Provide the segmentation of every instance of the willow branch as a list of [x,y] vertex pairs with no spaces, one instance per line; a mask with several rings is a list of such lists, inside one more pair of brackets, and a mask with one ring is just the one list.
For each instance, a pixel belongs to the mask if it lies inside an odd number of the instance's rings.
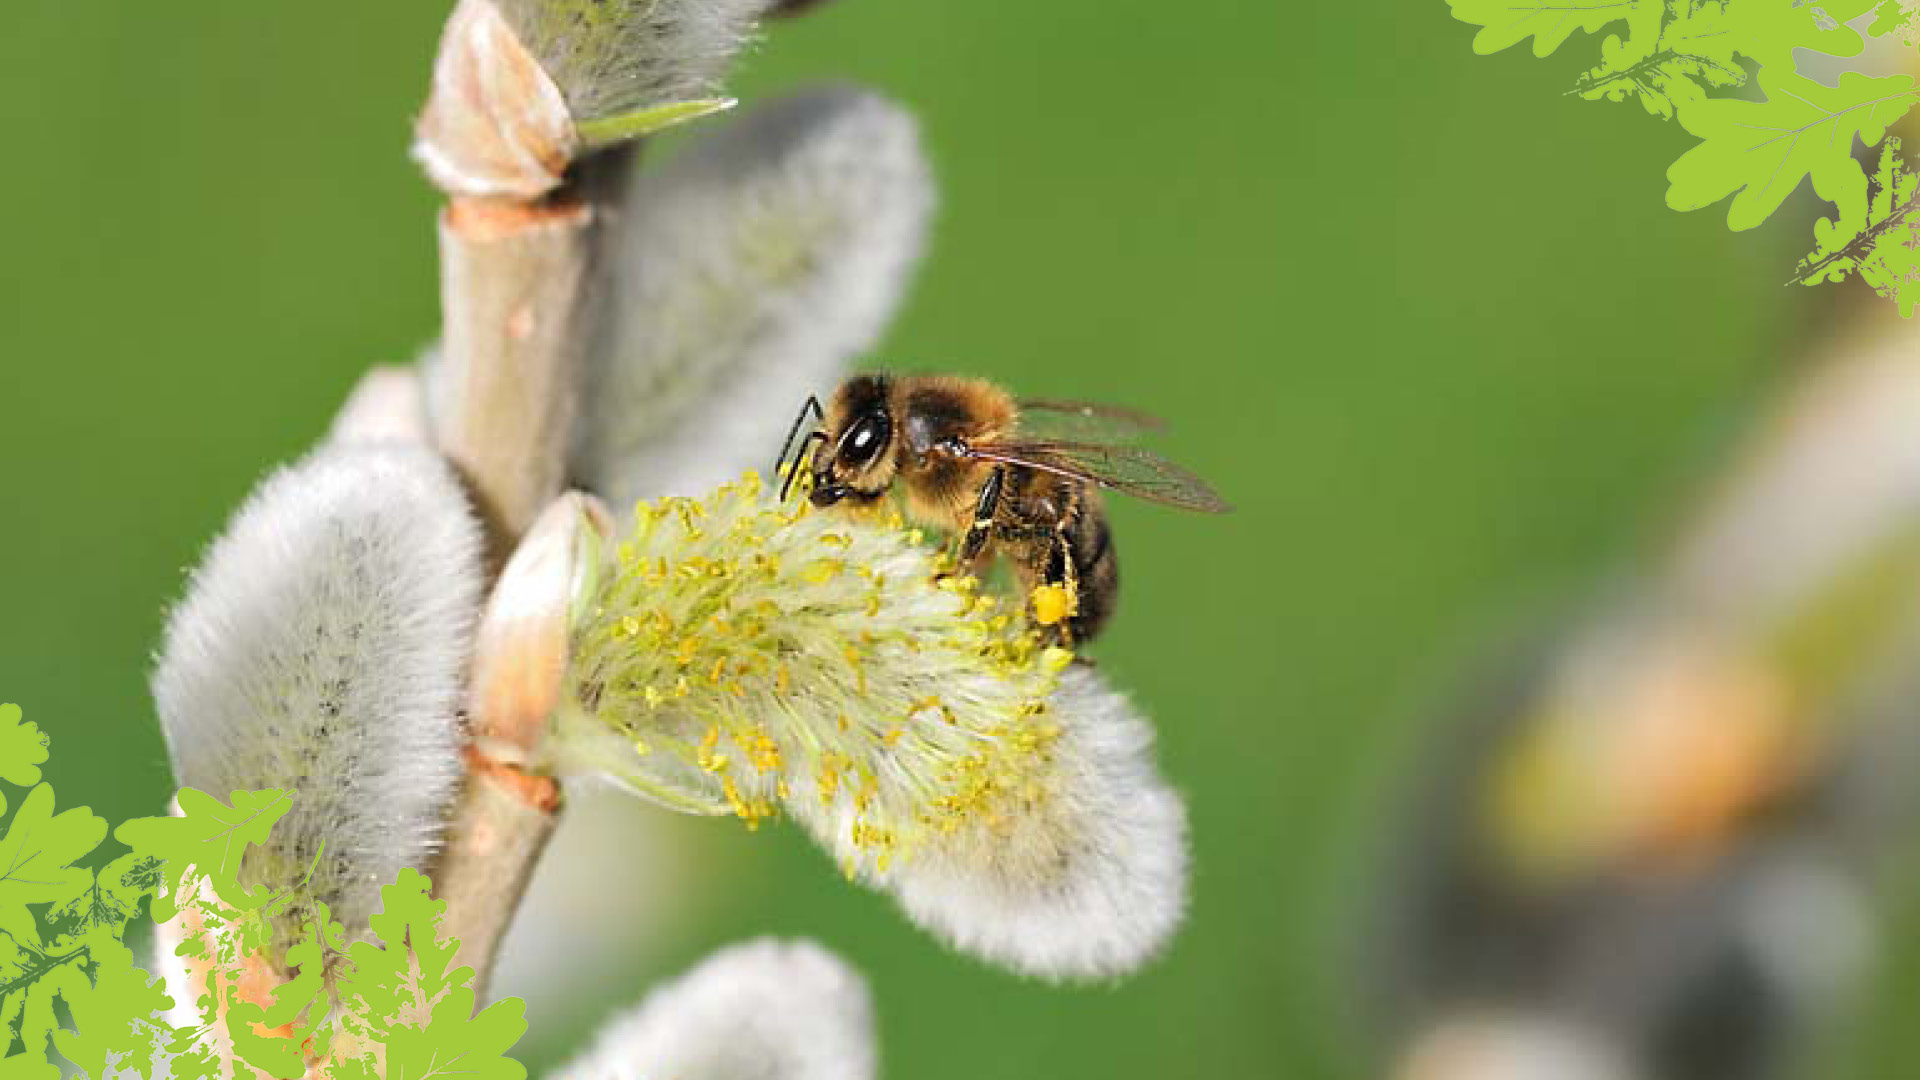
[[[486,205],[456,200],[442,217],[443,305],[445,318],[439,411],[434,421],[438,443],[468,482],[487,528],[493,567],[502,565],[541,509],[561,493],[574,412],[593,218],[590,208],[576,203],[553,206]],[[473,743],[468,755],[468,779],[451,819],[446,847],[433,874],[437,895],[448,903],[444,929],[461,943],[457,963],[474,967],[481,988],[537,860],[557,823],[561,797],[555,780],[521,768],[537,746],[542,718],[520,716],[508,727],[497,710],[474,708],[469,713]]]
[[440,226],[444,335],[435,429],[438,444],[468,481],[488,530],[497,568],[545,505],[561,493],[576,404],[594,220],[590,206],[571,201],[534,205],[468,198],[455,200],[442,215]]
[[[576,410],[578,373],[591,319],[591,272],[598,217],[589,203],[565,189],[566,172],[579,148],[561,93],[525,50],[490,0],[462,0],[448,23],[435,69],[432,94],[418,125],[416,155],[451,201],[441,218],[443,345],[435,392],[434,429],[437,444],[463,474],[488,530],[491,566],[497,574],[542,509],[561,494]],[[470,712],[472,743],[467,755],[468,777],[450,820],[447,842],[433,873],[437,895],[447,903],[444,929],[461,943],[457,963],[474,967],[482,993],[499,946],[558,817],[560,792],[553,778],[527,770],[546,718],[477,704]]]

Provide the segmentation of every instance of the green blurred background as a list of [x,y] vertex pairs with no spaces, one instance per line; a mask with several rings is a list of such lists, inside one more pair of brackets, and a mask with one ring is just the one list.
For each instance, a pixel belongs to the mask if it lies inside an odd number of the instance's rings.
[[[1119,986],[1061,990],[1017,981],[946,952],[786,828],[752,834],[728,822],[676,824],[675,861],[645,871],[689,900],[628,964],[583,986],[592,1004],[534,1002],[522,1056],[537,1073],[566,1055],[604,1013],[723,942],[762,932],[813,935],[846,954],[873,979],[891,1076],[1356,1076],[1372,1058],[1357,1031],[1348,944],[1384,799],[1431,710],[1491,629],[1627,560],[1833,309],[1834,291],[1781,288],[1810,216],[1802,201],[1758,233],[1730,234],[1718,209],[1682,216],[1663,206],[1664,167],[1690,140],[1631,105],[1588,104],[1559,95],[1583,59],[1475,55],[1441,0],[1375,6],[846,0],[772,30],[732,88],[747,101],[828,76],[857,79],[909,103],[920,115],[945,195],[929,261],[879,359],[898,368],[974,371],[1032,393],[1134,402],[1174,419],[1173,453],[1216,482],[1240,509],[1223,520],[1117,505],[1129,587],[1100,661],[1158,720],[1164,770],[1189,796],[1197,865],[1191,922],[1159,964]],[[52,733],[60,798],[117,819],[160,809],[170,784],[145,680],[163,614],[201,548],[264,469],[302,453],[367,364],[408,359],[436,331],[435,199],[404,155],[445,3],[81,4],[11,2],[0,31],[0,244],[1,694]],[[1889,1076],[1899,1011],[1885,1008],[1846,1075]]]

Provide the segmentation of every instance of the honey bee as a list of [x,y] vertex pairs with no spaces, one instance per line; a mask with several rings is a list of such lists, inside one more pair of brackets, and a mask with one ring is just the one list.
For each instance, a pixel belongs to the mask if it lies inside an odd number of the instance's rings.
[[997,554],[1007,556],[1030,599],[1033,620],[1049,640],[1067,644],[1090,641],[1110,618],[1117,598],[1118,576],[1112,529],[1098,492],[1102,487],[1194,512],[1222,512],[1229,508],[1203,480],[1132,441],[1160,426],[1154,418],[1125,409],[1075,402],[1018,400],[991,382],[973,378],[871,374],[852,377],[838,387],[824,408],[811,396],[788,434],[776,475],[810,411],[818,423],[801,443],[782,491],[783,500],[812,449],[810,501],[816,506],[876,504],[898,483],[905,494],[909,517],[953,532],[959,569],[978,575]]

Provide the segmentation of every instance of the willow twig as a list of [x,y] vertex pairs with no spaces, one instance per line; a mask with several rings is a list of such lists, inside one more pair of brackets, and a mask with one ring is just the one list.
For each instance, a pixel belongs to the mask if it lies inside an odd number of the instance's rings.
[[[579,147],[561,94],[519,43],[490,0],[461,0],[442,39],[431,98],[420,119],[416,155],[451,201],[440,220],[444,330],[433,408],[435,440],[466,480],[488,530],[490,566],[496,575],[543,507],[561,494],[574,422],[579,368],[591,320],[591,269],[599,218],[590,202],[566,189],[565,178]],[[461,943],[457,962],[474,968],[482,991],[506,928],[559,817],[560,791],[554,778],[528,770],[544,718],[481,707],[472,710],[467,782],[450,819],[447,843],[434,869],[435,893],[448,904],[443,927]]]
[[444,332],[435,421],[436,441],[469,483],[488,529],[496,569],[545,505],[561,493],[575,410],[594,216],[590,206],[572,201],[533,205],[467,198],[455,200],[442,215],[440,227]]

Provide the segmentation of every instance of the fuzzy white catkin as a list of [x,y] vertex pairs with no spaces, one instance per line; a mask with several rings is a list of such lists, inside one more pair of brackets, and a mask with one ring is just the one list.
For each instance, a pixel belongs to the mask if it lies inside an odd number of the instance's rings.
[[[1152,760],[1153,731],[1123,695],[1111,689],[1091,670],[1076,665],[1065,671],[1048,705],[1061,730],[1044,781],[1047,797],[998,829],[965,828],[871,876],[897,897],[912,919],[961,950],[1029,975],[1052,979],[1083,979],[1124,975],[1140,967],[1163,947],[1184,918],[1188,875],[1185,810],[1182,800],[1163,782]],[[809,800],[796,800],[796,815],[843,859],[853,855],[847,824]]]
[[707,96],[716,90],[729,65],[747,41],[768,0],[497,0],[497,5],[526,48],[558,86],[576,122],[584,122]]
[[653,991],[641,1005],[607,1024],[591,1051],[554,1075],[560,1080],[865,1080],[876,1074],[876,1059],[869,994],[862,978],[835,955],[810,942],[764,939],[726,948],[674,982]]
[[391,883],[401,868],[422,866],[437,840],[442,815],[459,775],[457,714],[480,591],[480,530],[450,469],[432,452],[417,446],[331,444],[264,480],[214,544],[170,617],[152,685],[178,783],[225,798],[235,789],[294,789],[294,806],[275,828],[268,849],[250,854],[242,879],[285,887],[301,879],[325,843],[310,889],[351,934],[365,928],[382,885]]
[[643,505],[595,602],[575,627],[572,700],[552,739],[553,765],[572,774],[604,774],[636,793],[685,812],[735,814],[753,824],[781,809],[805,826],[851,876],[895,894],[911,917],[964,951],[1023,973],[1058,979],[1111,977],[1136,969],[1161,948],[1182,919],[1186,896],[1185,810],[1152,764],[1152,731],[1124,697],[1062,650],[1041,648],[999,599],[978,594],[976,582],[941,577],[939,559],[912,533],[885,521],[814,510],[798,499],[781,504],[750,476],[701,500],[669,499]]
[[577,472],[620,513],[642,497],[700,494],[751,466],[768,467],[781,437],[809,393],[828,393],[850,358],[871,346],[894,311],[921,251],[933,203],[933,185],[911,116],[885,99],[851,88],[823,88],[764,105],[705,133],[662,169],[639,171],[622,204],[609,323],[590,364]]

